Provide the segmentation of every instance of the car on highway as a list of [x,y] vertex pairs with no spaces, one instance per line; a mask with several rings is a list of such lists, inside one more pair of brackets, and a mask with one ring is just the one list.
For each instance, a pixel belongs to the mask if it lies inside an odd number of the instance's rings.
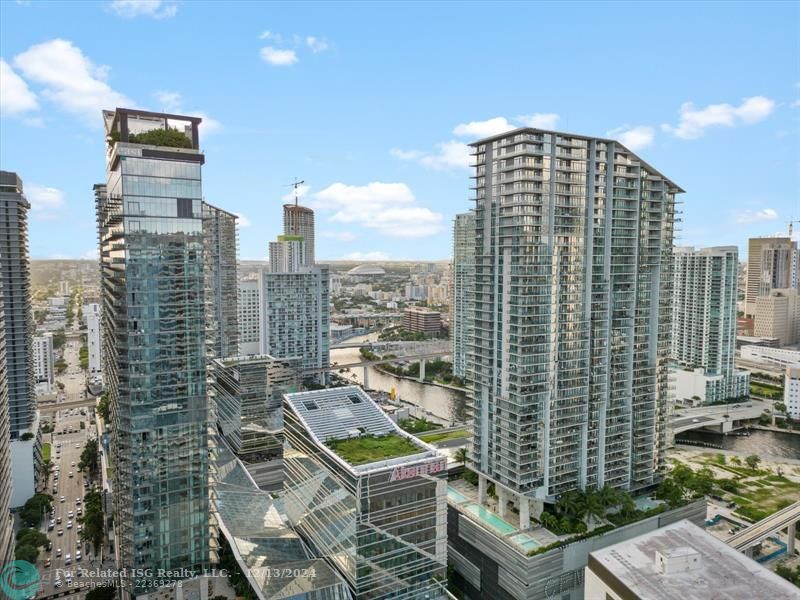
[[63,529],[61,528],[60,527],[57,531],[57,535],[59,536],[63,536]]
[[57,524],[61,524],[62,522],[62,518],[63,517],[60,516],[56,517],[56,522]]
[[71,464],[72,467],[75,467],[76,465],[75,461],[72,461]]
[[72,575],[70,572],[66,572],[68,573],[65,573],[65,582],[67,586],[70,586],[72,583]]
[[77,527],[77,533],[81,533],[82,529],[82,525],[79,524]]
[[70,519],[72,519],[74,514],[72,510],[70,510],[69,512],[68,510],[67,517]]
[[62,496],[60,496],[60,501],[61,503],[65,502],[65,498],[62,494]]
[[59,548],[57,548],[56,551],[56,558],[57,558],[61,557],[62,553],[62,550]]
[[71,520],[69,520],[66,525],[67,529],[72,529],[73,525],[73,521]]
[[61,588],[63,584],[62,580],[60,578],[56,578],[54,582],[54,586],[57,588]]
[[70,478],[73,478],[73,473],[71,470],[68,474],[69,479]]
[[55,527],[55,521],[51,519],[48,523],[48,531],[52,531]]
[[71,564],[71,553],[70,555],[69,553],[65,555],[64,560],[64,564],[66,565]]
[[51,562],[52,562],[50,558],[46,558],[44,562],[44,566],[45,568],[49,568],[51,566]]
[[75,555],[75,559],[76,561],[80,561],[82,556],[80,550],[77,550]]
[[52,542],[48,541],[46,548],[47,551],[52,551]]
[[82,516],[82,510],[79,506],[76,512],[76,513],[78,517]]

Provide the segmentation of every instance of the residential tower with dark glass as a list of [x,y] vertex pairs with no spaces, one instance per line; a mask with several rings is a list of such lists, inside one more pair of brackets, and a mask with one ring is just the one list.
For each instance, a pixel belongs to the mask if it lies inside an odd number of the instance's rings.
[[207,336],[208,266],[207,223],[201,193],[201,167],[205,161],[198,141],[199,118],[118,108],[104,113],[107,138],[107,184],[95,186],[101,267],[104,379],[110,403],[112,482],[117,565],[127,569],[122,598],[153,592],[130,575],[132,569],[197,570],[209,565],[211,530],[209,519],[208,459]]
[[479,476],[479,494],[485,499],[487,485],[494,482],[502,515],[510,503],[516,505],[523,529],[544,505],[568,490],[613,486],[634,492],[656,484],[664,468],[672,287],[672,252],[676,194],[683,190],[616,140],[525,128],[473,142],[475,205],[475,275],[473,291],[473,337],[467,348],[467,379],[471,390],[474,421],[471,461]]

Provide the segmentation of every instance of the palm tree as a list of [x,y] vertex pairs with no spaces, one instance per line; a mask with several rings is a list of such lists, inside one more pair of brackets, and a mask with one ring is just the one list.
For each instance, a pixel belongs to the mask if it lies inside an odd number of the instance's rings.
[[596,490],[588,490],[584,492],[583,505],[583,509],[585,517],[585,522],[588,528],[592,522],[595,519],[599,521],[605,515],[605,508],[600,493]]
[[54,467],[50,459],[48,459],[42,462],[42,469],[45,479],[48,479]]
[[601,502],[605,508],[610,508],[622,503],[622,495],[619,490],[606,483],[597,493]]
[[468,458],[468,452],[466,447],[462,447],[456,451],[455,456],[456,461],[464,466]]
[[583,493],[577,490],[569,490],[562,494],[556,505],[556,509],[558,513],[570,518],[581,519],[584,514],[584,510]]

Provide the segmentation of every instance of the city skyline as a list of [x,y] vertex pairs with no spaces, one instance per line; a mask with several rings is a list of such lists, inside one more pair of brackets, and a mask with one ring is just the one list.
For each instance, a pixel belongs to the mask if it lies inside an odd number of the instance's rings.
[[[269,15],[256,5],[240,5],[237,12],[208,18],[210,7],[163,2],[149,13],[119,7],[125,3],[74,5],[2,3],[0,24],[3,85],[1,167],[24,174],[31,203],[31,258],[95,258],[92,203],[85,190],[97,170],[100,142],[94,116],[100,108],[128,106],[203,114],[203,149],[213,161],[204,189],[208,202],[222,201],[241,218],[241,259],[264,259],[266,242],[282,230],[275,210],[293,199],[292,178],[306,179],[301,200],[317,212],[317,254],[320,259],[438,260],[450,257],[449,231],[454,215],[468,209],[466,143],[514,126],[526,125],[619,140],[649,162],[677,175],[686,189],[680,245],[736,245],[745,259],[747,236],[783,233],[790,218],[799,218],[797,161],[798,85],[796,37],[797,5],[697,5],[687,8],[646,5],[633,15],[601,5],[584,5],[585,22],[574,22],[576,36],[563,40],[556,25],[572,15],[556,5],[514,7],[518,17],[510,24],[502,16],[461,14],[445,6],[363,7],[357,20],[345,9],[319,5],[298,24],[294,7],[272,4]],[[646,87],[638,77],[610,77],[611,70],[591,69],[579,85],[572,77],[582,58],[613,34],[627,36],[609,55],[609,68],[623,60],[629,73],[660,66]],[[516,62],[538,65],[553,84],[544,88],[523,80],[514,95],[500,97],[488,91],[514,71]],[[188,52],[203,52],[202,41],[213,36],[225,41],[200,63],[162,62],[159,57],[176,42]],[[508,62],[465,56],[472,51],[471,38],[480,34],[489,46],[512,40]],[[368,32],[361,25],[373,18],[390,18],[398,32],[414,28],[414,44],[400,47],[403,35]],[[681,48],[653,33],[671,22],[683,28]],[[111,40],[146,34],[149,42],[133,55]],[[485,70],[487,86],[473,86],[473,69]],[[79,242],[65,247],[63,226],[78,234]],[[67,156],[52,141],[54,136],[71,146]],[[739,151],[769,145],[770,153]],[[400,49],[408,60],[391,60]],[[440,73],[447,73],[447,85],[439,85]],[[550,52],[554,44],[563,46],[564,52]]]

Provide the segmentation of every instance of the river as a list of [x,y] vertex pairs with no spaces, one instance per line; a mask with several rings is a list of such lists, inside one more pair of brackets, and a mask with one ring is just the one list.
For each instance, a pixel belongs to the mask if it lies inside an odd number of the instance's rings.
[[719,445],[724,450],[728,450],[740,453],[753,454],[778,458],[800,459],[800,435],[788,433],[753,429],[748,436],[726,436],[716,433],[694,430],[681,433],[676,436],[676,444],[682,440],[697,441]]
[[[368,367],[368,388],[389,393],[394,388],[398,399],[405,403],[418,407],[419,411],[411,414],[418,416],[425,416],[429,419],[445,425],[456,424],[465,421],[466,393],[432,384],[425,384],[383,373],[372,367]],[[330,350],[331,363],[345,364],[363,361],[358,348],[344,348]],[[363,368],[359,367],[346,372],[337,374],[363,386]],[[350,338],[344,343],[357,343],[377,340],[377,333]]]

